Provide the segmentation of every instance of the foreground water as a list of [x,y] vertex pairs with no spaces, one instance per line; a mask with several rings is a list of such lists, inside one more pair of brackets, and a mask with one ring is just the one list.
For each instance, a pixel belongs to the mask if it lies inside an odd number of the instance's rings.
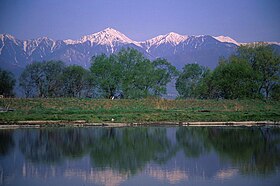
[[263,127],[237,127],[233,128],[211,127],[138,127],[134,128],[56,128],[32,129],[0,130],[0,185],[73,185],[77,186],[92,185],[103,185],[107,186],[122,185],[240,185],[280,185],[280,129]]

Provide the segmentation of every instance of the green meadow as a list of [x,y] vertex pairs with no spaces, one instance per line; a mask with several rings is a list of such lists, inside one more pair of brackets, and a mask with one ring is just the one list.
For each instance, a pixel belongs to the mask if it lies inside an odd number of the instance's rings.
[[[67,98],[61,98],[35,99],[5,98],[0,100],[0,108],[1,106],[0,119],[0,123],[11,123],[19,121],[35,121],[39,120],[54,121],[72,121],[83,120],[89,123],[115,122],[118,123],[143,122],[180,122],[203,121],[280,121],[280,101],[248,100],[200,100],[196,99],[182,100],[149,99],[137,99],[133,100],[127,99],[118,99],[114,100],[104,99],[89,99]],[[3,112],[6,109],[14,110],[12,111]]]

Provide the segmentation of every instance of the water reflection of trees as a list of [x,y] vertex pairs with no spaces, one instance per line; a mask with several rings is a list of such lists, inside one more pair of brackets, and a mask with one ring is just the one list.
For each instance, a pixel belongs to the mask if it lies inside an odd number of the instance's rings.
[[193,156],[197,157],[208,152],[212,148],[222,158],[230,160],[231,162],[239,167],[241,172],[245,174],[252,173],[260,173],[263,175],[275,172],[280,163],[280,128],[256,128],[258,127],[250,128],[233,128],[211,127],[190,128],[182,127],[177,132],[176,138],[178,142],[184,150],[186,156]]
[[[19,143],[19,147],[26,158],[34,162],[47,163],[56,163],[67,158],[73,158],[82,157],[89,153],[93,165],[98,167],[111,168],[125,173],[134,174],[143,169],[149,162],[154,161],[158,163],[164,163],[174,156],[179,149],[182,149],[187,157],[194,157],[198,158],[202,155],[206,155],[213,149],[221,158],[229,160],[238,167],[241,172],[245,174],[252,173],[260,173],[264,175],[275,172],[279,168],[280,162],[280,128],[233,128],[211,127],[181,127],[176,130],[176,143],[172,143],[167,136],[167,128],[145,127],[137,128],[78,128],[22,130],[22,134]],[[1,144],[0,155],[8,152],[13,146],[12,133],[0,131],[0,136]]]
[[179,145],[183,150],[186,156],[189,157],[199,157],[200,155],[208,153],[210,149],[210,145],[208,140],[207,139],[209,131],[208,128],[198,127],[180,127],[178,131],[176,133],[176,139]]
[[108,166],[118,170],[128,172],[132,174],[136,173],[137,170],[141,170],[146,164],[152,160],[154,161],[161,162],[167,158],[164,158],[173,152],[169,151],[172,149],[171,144],[166,135],[166,128],[126,128],[122,130],[113,128],[109,130],[102,130],[102,136],[98,137],[97,143],[92,146],[91,153],[91,157],[94,163],[100,167],[104,167]]
[[235,164],[239,165],[241,172],[246,173],[260,173],[263,175],[275,172],[277,168],[280,164],[280,147],[279,149],[280,141],[280,129],[278,128],[271,129],[259,128],[248,128],[244,129],[233,129],[229,130],[221,129],[219,131],[215,136],[211,136],[210,140],[214,147],[217,152],[221,155],[229,158]]
[[20,149],[27,159],[29,159],[34,162],[54,163],[62,160],[66,157],[71,157],[71,158],[83,156],[88,150],[88,146],[92,143],[92,138],[90,132],[86,130],[70,128],[64,129],[44,129],[36,130],[38,129],[30,130],[24,130],[22,137],[19,143]]
[[34,162],[47,163],[56,163],[68,157],[74,158],[83,156],[88,153],[89,153],[93,163],[99,167],[110,167],[114,169],[131,173],[135,173],[142,168],[150,161],[163,162],[169,159],[174,153],[172,150],[171,144],[166,135],[166,128],[83,128],[69,128],[67,129],[44,129],[24,130],[21,138],[19,142],[19,147],[26,158]]
[[13,134],[13,130],[0,130],[0,156],[3,155],[9,154],[8,153],[14,146]]

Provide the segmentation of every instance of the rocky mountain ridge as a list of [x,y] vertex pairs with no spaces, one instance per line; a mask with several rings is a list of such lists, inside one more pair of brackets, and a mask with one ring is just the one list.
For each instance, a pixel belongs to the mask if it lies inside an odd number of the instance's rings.
[[68,64],[75,64],[80,65],[86,68],[90,66],[90,61],[92,57],[103,53],[107,55],[118,52],[123,48],[131,47],[136,49],[152,60],[159,57],[165,58],[179,69],[188,63],[198,63],[213,68],[216,66],[220,57],[227,57],[235,52],[240,43],[229,37],[225,36],[219,36],[215,37],[208,35],[192,36],[182,35],[172,32],[165,35],[161,35],[145,41],[134,41],[120,32],[112,28],[106,28],[105,30],[81,37],[79,40],[73,40],[69,39],[65,40],[54,40],[47,37],[41,37],[36,39],[26,40],[20,40],[9,34],[0,34],[0,67],[16,73],[22,70],[26,65],[36,61],[61,60]]

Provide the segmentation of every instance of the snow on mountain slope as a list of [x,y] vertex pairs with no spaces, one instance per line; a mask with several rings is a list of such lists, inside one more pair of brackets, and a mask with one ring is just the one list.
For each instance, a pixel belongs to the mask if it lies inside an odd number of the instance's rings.
[[42,50],[43,52],[47,49],[46,48],[51,51],[52,53],[54,49],[56,44],[56,41],[47,37],[40,37],[36,39],[23,41],[24,48],[22,49],[30,56],[36,50]]
[[10,43],[10,44],[13,43],[17,47],[22,45],[22,42],[18,40],[13,36],[9,34],[0,34],[0,41],[1,39],[0,48],[0,56],[2,53],[2,51],[5,46],[5,44]]
[[[57,60],[61,60],[68,64],[75,64],[90,67],[90,59],[94,56],[102,54],[110,55],[119,51],[123,48],[133,48],[137,50],[147,57],[152,60],[158,57],[165,58],[179,69],[186,64],[191,63],[197,63],[214,68],[217,64],[219,57],[226,57],[234,53],[240,44],[231,38],[226,36],[219,36],[215,37],[208,35],[190,36],[177,34],[173,32],[155,37],[146,41],[138,42],[131,39],[120,32],[112,28],[108,28],[102,31],[81,37],[81,39],[77,40],[68,39],[66,40],[54,40],[44,37],[27,40],[20,40],[9,34],[0,34],[0,67],[7,68],[9,67],[14,68],[15,64],[19,65],[23,68],[28,64],[36,61]],[[279,45],[279,43],[269,43],[274,44]]]
[[2,33],[0,36],[1,43],[0,48],[0,54],[1,56],[2,50],[5,44],[4,39],[4,35]]
[[106,28],[105,30],[89,35],[83,36],[80,41],[83,43],[87,41],[90,41],[92,46],[93,44],[102,45],[108,45],[112,47],[117,43],[123,43],[127,44],[132,43],[140,46],[138,43],[132,40],[120,32],[114,29],[110,28]]
[[151,39],[141,42],[138,43],[141,45],[141,46],[146,48],[146,51],[149,51],[150,47],[154,46],[156,47],[162,44],[166,44],[167,43],[173,45],[171,46],[175,46],[177,45],[183,41],[184,41],[189,37],[185,35],[180,35],[176,33],[172,32],[169,33],[165,35],[160,35]]
[[[147,52],[150,52],[151,48],[154,49],[159,46],[167,44],[166,50],[171,47],[175,47],[184,42],[184,45],[192,44],[195,48],[204,43],[204,40],[206,36],[202,35],[198,36],[193,36],[181,35],[174,32],[171,32],[167,34],[158,36],[148,40],[140,42],[135,41],[129,38],[120,32],[112,28],[107,28],[104,30],[99,32],[84,36],[79,40],[67,39],[59,42],[45,37],[29,40],[22,41],[18,40],[13,36],[8,34],[0,34],[0,55],[7,41],[12,42],[16,45],[19,46],[23,45],[23,51],[28,55],[32,55],[33,51],[34,51],[40,47],[42,50],[48,49],[52,52],[57,49],[62,42],[66,45],[79,45],[86,43],[90,45],[89,47],[102,45],[107,47],[107,51],[113,52],[117,50],[116,49],[121,47],[126,44],[131,44],[141,48]],[[208,36],[213,38],[222,43],[231,43],[239,46],[247,43],[239,43],[233,39],[227,36],[216,36],[218,37]],[[266,42],[269,44],[273,44],[280,45],[280,43],[274,42]]]
[[20,43],[20,41],[18,40],[13,36],[9,34],[0,34],[0,38],[2,41],[3,43],[5,39],[9,40],[13,42],[15,43],[13,44],[19,45]]
[[224,43],[224,42],[228,43],[232,43],[238,46],[241,44],[239,43],[233,39],[227,36],[219,36],[215,37],[212,37],[219,41]]

